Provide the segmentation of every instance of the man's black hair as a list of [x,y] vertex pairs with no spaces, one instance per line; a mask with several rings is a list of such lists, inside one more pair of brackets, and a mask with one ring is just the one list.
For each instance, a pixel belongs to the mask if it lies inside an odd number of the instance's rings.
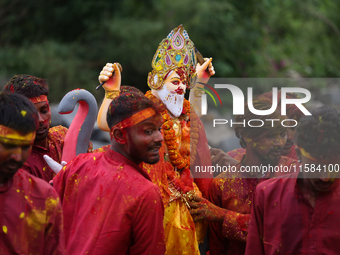
[[121,121],[130,117],[134,114],[140,111],[150,107],[154,108],[158,113],[159,107],[155,105],[152,101],[140,93],[132,92],[126,92],[115,98],[110,104],[107,114],[107,122],[110,129]]
[[299,123],[297,127],[297,145],[302,148],[306,151],[314,158],[321,161],[326,160],[326,161],[338,158],[340,157],[340,118],[339,114],[336,110],[331,107],[327,106],[322,106],[324,107],[317,108],[311,111],[312,116],[305,116],[301,118]]
[[24,74],[20,74],[12,77],[11,79],[6,85],[3,89],[3,91],[9,91],[15,93],[21,94],[27,97],[27,98],[31,98],[36,97],[41,95],[45,95],[47,96],[49,92],[48,84],[47,83],[44,79]]
[[121,85],[120,91],[121,89],[120,94],[128,93],[131,92],[131,93],[135,93],[143,95],[145,94],[137,88],[132,86],[127,85],[123,85],[122,87]]
[[21,95],[13,93],[5,92],[0,92],[0,125],[2,125],[15,130],[23,134],[27,134],[36,131],[39,123],[38,120],[38,114],[36,109],[31,101],[25,97]]

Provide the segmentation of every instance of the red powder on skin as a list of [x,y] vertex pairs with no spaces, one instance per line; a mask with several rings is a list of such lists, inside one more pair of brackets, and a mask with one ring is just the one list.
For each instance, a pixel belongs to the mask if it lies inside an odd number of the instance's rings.
[[178,87],[174,92],[177,92],[175,93],[182,95],[180,94],[184,94],[184,90],[182,88]]
[[[181,82],[184,84],[186,84],[186,74],[184,70],[183,71],[183,67],[176,69],[175,71],[180,77]],[[166,79],[172,70],[171,70],[164,76],[163,80],[167,80]]]

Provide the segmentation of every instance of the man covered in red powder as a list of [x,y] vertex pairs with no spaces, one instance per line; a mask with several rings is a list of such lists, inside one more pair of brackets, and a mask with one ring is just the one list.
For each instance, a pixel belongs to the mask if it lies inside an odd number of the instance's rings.
[[158,187],[152,183],[148,173],[138,166],[142,162],[155,165],[160,159],[159,150],[162,145],[163,138],[160,131],[162,120],[158,109],[152,101],[137,93],[129,92],[116,97],[110,104],[107,115],[107,123],[111,130],[111,148],[103,152],[80,154],[70,162],[53,178],[54,186],[61,198],[65,221],[64,228],[66,240],[66,248],[67,254],[139,254],[149,254],[160,255],[165,253],[165,248],[163,222],[164,208]]
[[34,142],[36,129],[38,125],[38,117],[36,109],[28,99],[18,94],[14,94],[0,93],[0,228],[0,254],[35,254],[54,255],[65,254],[64,249],[64,239],[62,227],[62,213],[58,195],[52,187],[44,181],[29,174],[20,168],[29,156]]
[[[195,221],[206,220],[210,221],[210,255],[223,254],[244,254],[246,245],[249,224],[250,220],[251,204],[253,193],[257,185],[268,178],[273,178],[285,174],[284,170],[274,171],[265,171],[264,167],[286,166],[285,170],[289,171],[290,165],[297,162],[293,159],[281,156],[282,151],[287,139],[286,128],[281,125],[280,121],[272,122],[264,121],[264,125],[260,127],[252,127],[240,124],[235,125],[235,133],[239,136],[242,147],[247,150],[240,162],[235,165],[235,170],[226,171],[220,174],[213,180],[210,191],[210,198],[211,204],[208,200],[196,198],[196,202],[189,203],[192,209],[191,212]],[[241,123],[245,121],[245,123],[252,119],[283,119],[278,110],[269,115],[259,116],[251,113],[247,106],[245,114],[236,116],[236,122]],[[259,110],[265,110],[271,108],[271,101],[262,98],[253,100],[254,107]]]
[[339,113],[331,107],[325,106],[311,111],[312,116],[302,117],[297,128],[297,155],[302,164],[295,173],[290,174],[287,178],[266,181],[258,185],[254,194],[252,209],[252,214],[247,243],[246,254],[339,254],[340,245],[338,232],[340,228],[340,195],[339,174],[340,152],[340,120]]
[[[164,222],[166,245],[166,254],[191,254],[200,255],[199,244],[203,242],[206,233],[207,223],[202,221],[195,224],[190,214],[188,202],[192,199],[194,194],[200,196],[207,197],[213,175],[208,172],[191,172],[195,165],[204,166],[210,166],[211,162],[208,144],[203,124],[195,112],[194,108],[189,101],[184,98],[186,90],[192,88],[193,90],[190,94],[191,102],[196,103],[200,102],[201,95],[198,82],[196,82],[196,77],[207,80],[214,72],[210,59],[206,59],[204,63],[197,65],[197,54],[193,43],[184,27],[180,25],[171,31],[161,42],[158,47],[151,63],[152,69],[148,76],[148,86],[152,89],[144,94],[161,108],[163,122],[162,131],[164,142],[160,150],[161,160],[156,164],[142,163],[142,167],[150,176],[153,182],[159,187],[165,207]],[[107,82],[102,86],[105,90],[105,97],[99,111],[97,122],[99,127],[105,131],[109,131],[104,117],[111,100],[120,93],[121,74],[117,64],[108,63],[103,69],[99,77],[99,82]]]
[[59,163],[61,162],[64,140],[67,132],[67,128],[60,126],[50,128],[51,122],[51,112],[48,99],[47,97],[49,92],[48,83],[43,79],[23,74],[13,76],[11,79],[3,89],[3,91],[9,91],[24,95],[26,97],[33,103],[38,112],[39,120],[39,126],[36,132],[36,136],[31,154],[22,168],[33,175],[45,180],[47,182],[51,180],[55,174],[47,164],[43,158],[43,155],[47,155]]
[[[297,156],[295,150],[294,139],[293,141],[296,131],[296,126],[294,122],[290,123],[292,127],[287,128],[287,139],[286,143],[283,148],[282,153],[282,155],[293,159],[297,160]],[[287,111],[287,117],[298,122],[303,115],[301,111],[296,105],[292,104],[288,104],[286,109]],[[237,160],[240,161],[245,153],[245,149],[244,148],[240,148],[227,152],[228,155]],[[263,98],[266,100],[272,100],[273,95],[271,91],[261,95],[259,98]],[[285,98],[291,99],[295,99],[299,98],[296,94],[292,93],[287,93]],[[277,100],[277,105],[281,110],[281,91],[279,91],[277,95],[278,101]],[[218,152],[221,154],[221,151],[215,151],[216,155]],[[222,155],[217,155],[217,156],[222,157]]]

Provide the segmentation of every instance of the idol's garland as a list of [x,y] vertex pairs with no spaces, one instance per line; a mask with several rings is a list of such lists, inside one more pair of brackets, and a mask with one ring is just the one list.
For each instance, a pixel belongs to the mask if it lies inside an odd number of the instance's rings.
[[[192,200],[195,193],[195,189],[190,171],[190,166],[195,161],[197,150],[196,146],[198,141],[198,129],[197,120],[191,116],[190,111],[193,110],[188,100],[184,99],[182,110],[176,114],[165,106],[162,101],[157,98],[149,91],[145,95],[158,105],[162,105],[162,111],[163,123],[162,127],[164,134],[164,141],[167,147],[168,152],[165,156],[167,160],[174,166],[175,171],[171,170],[167,171],[168,187],[171,194],[169,205],[173,201],[180,199],[190,208],[188,202]],[[159,45],[151,63],[152,67],[152,71],[148,75],[148,86],[159,94],[162,90],[166,79],[169,74],[174,71],[178,74],[182,83],[189,89],[194,87],[197,79],[196,69],[197,61],[194,44],[190,39],[187,32],[183,26],[179,26],[168,34],[168,35]],[[176,119],[182,119],[186,121],[190,127],[190,156],[184,155],[180,152],[174,127],[176,124]],[[169,115],[168,110],[177,118],[174,119]]]

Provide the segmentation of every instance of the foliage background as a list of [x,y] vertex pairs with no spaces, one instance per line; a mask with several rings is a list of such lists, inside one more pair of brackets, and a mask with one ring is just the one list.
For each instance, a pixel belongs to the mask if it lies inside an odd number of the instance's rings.
[[[99,101],[104,91],[97,92],[94,88],[98,85],[97,76],[106,62],[119,62],[123,65],[122,83],[138,87],[143,91],[147,91],[146,78],[151,68],[151,60],[160,41],[177,25],[183,24],[199,51],[206,57],[213,57],[217,77],[338,77],[340,51],[339,50],[340,1],[325,0],[321,1],[313,0],[298,1],[294,0],[209,0],[166,0],[126,0],[122,1],[90,0],[0,0],[0,79],[2,87],[14,74],[25,73],[46,78],[50,86],[50,101],[58,102],[66,92],[75,88],[85,88],[94,94]],[[265,92],[268,88],[259,86],[254,89],[256,93]]]

